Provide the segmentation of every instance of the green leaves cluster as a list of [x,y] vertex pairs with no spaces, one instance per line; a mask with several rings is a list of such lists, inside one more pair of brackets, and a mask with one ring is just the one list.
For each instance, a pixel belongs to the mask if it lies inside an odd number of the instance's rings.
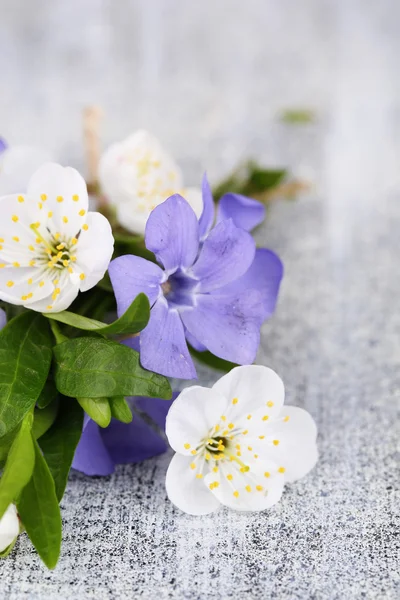
[[0,520],[10,503],[16,504],[21,523],[46,566],[51,569],[57,565],[61,546],[61,518],[59,505],[65,490],[75,451],[81,437],[84,411],[102,427],[108,426],[112,417],[126,423],[131,422],[132,414],[124,396],[142,395],[170,399],[172,390],[166,378],[145,370],[140,366],[138,353],[119,342],[123,338],[139,333],[147,324],[151,312],[147,296],[140,294],[124,314],[111,325],[67,311],[61,313],[41,315],[33,312],[24,312],[12,319],[0,333]]

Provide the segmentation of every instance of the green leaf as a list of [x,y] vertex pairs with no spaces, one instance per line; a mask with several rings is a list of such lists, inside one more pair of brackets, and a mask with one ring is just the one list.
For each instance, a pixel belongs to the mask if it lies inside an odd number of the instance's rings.
[[264,192],[278,186],[286,175],[286,170],[282,169],[266,169],[260,168],[255,164],[251,164],[249,174],[248,181],[243,193],[248,194],[255,194]]
[[139,363],[139,353],[126,346],[112,341],[99,338],[82,337],[64,342],[54,348],[55,364],[55,379],[58,390],[64,395],[75,398],[99,398],[119,396],[132,396],[137,395],[170,399],[172,394],[170,385],[166,377],[144,370]]
[[1,470],[1,465],[6,459],[9,452],[11,446],[17,433],[19,428],[18,427],[8,433],[0,438],[0,468]]
[[53,379],[48,379],[45,384],[36,403],[38,408],[43,409],[45,408],[58,397],[58,391],[56,387],[55,383]]
[[32,434],[35,439],[38,439],[43,436],[50,427],[51,427],[55,420],[57,415],[59,402],[58,403],[58,397],[55,401],[48,405],[43,409],[35,409],[34,413],[34,417],[32,429]]
[[0,437],[14,429],[34,405],[44,386],[49,372],[52,355],[51,350],[53,343],[49,328],[45,319],[39,314],[30,311],[20,315],[8,323],[0,333]]
[[124,423],[128,423],[132,422],[132,412],[127,402],[123,396],[111,398],[110,402],[112,417]]
[[139,294],[135,299],[127,310],[120,318],[110,325],[67,311],[52,314],[46,313],[46,317],[76,328],[88,331],[94,331],[99,334],[106,336],[111,335],[129,335],[137,333],[143,330],[147,325],[150,315],[150,305],[146,294]]
[[37,443],[34,441],[35,453],[35,466],[31,480],[25,487],[17,504],[17,510],[30,539],[45,564],[49,569],[53,569],[56,565],[60,554],[62,526],[60,510],[55,488],[55,484],[48,466]]
[[196,350],[190,346],[190,352],[192,356],[200,362],[208,366],[213,368],[227,373],[234,368],[238,366],[237,364],[227,361],[214,355],[208,351],[200,352]]
[[111,420],[111,409],[110,404],[108,398],[104,397],[100,398],[88,398],[78,397],[77,400],[80,405],[90,418],[96,422],[100,427],[104,428],[108,426]]
[[32,421],[32,415],[30,414],[23,419],[20,429],[11,446],[3,473],[0,480],[0,520],[10,503],[15,502],[20,493],[30,480],[34,468],[35,456],[31,433]]
[[82,433],[83,423],[83,412],[77,401],[65,397],[61,399],[58,415],[54,424],[38,442],[44,454],[45,458],[54,480],[57,498],[61,501],[67,484],[68,476],[72,463],[76,448],[78,444]]

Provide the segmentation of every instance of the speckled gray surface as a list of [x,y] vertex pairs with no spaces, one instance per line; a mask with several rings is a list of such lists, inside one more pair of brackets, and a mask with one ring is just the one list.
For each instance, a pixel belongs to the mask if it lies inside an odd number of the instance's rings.
[[[276,203],[265,226],[257,233],[258,241],[280,252],[287,271],[276,316],[264,326],[259,362],[277,369],[286,383],[288,402],[308,408],[319,425],[320,463],[307,478],[288,487],[282,501],[267,514],[243,515],[223,510],[209,517],[195,518],[179,513],[166,501],[164,478],[169,456],[118,469],[113,477],[89,479],[74,473],[63,501],[64,541],[60,564],[52,574],[44,569],[24,536],[9,560],[0,563],[0,596],[3,600],[152,598],[347,599],[399,598],[398,555],[398,463],[400,364],[400,280],[398,272],[400,213],[400,88],[397,63],[400,47],[400,7],[396,0],[314,0],[281,2],[270,0],[204,0],[198,3],[175,0],[118,1],[0,0],[1,134],[16,142],[43,143],[65,162],[82,167],[79,124],[81,107],[90,101],[102,104],[106,111],[104,138],[108,142],[139,126],[149,127],[170,145],[194,183],[206,167],[214,181],[249,153],[273,164],[289,164],[293,171],[313,179],[315,189],[295,203]],[[293,129],[274,118],[281,108],[301,105],[314,108],[318,116],[315,124]],[[208,384],[217,376],[202,368],[201,381]]]

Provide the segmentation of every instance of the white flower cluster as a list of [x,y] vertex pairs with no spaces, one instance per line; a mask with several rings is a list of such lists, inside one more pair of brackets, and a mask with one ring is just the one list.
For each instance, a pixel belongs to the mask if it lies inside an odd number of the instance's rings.
[[164,149],[156,138],[146,131],[140,130],[119,143],[115,143],[105,152],[100,161],[99,170],[99,179],[102,191],[111,203],[116,207],[118,221],[128,230],[134,233],[144,234],[146,223],[152,210],[174,193],[179,193],[185,197],[199,218],[203,207],[201,190],[196,188],[184,188],[182,174],[174,159]]

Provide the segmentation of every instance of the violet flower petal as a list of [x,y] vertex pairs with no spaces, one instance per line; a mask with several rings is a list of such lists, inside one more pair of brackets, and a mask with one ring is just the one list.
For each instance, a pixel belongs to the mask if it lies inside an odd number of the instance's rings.
[[229,219],[232,219],[235,225],[248,231],[250,231],[262,222],[265,217],[265,207],[261,202],[243,195],[234,193],[226,193],[219,201],[217,213],[217,222]]
[[189,311],[182,312],[181,316],[184,324],[189,331],[193,335],[209,350],[218,357],[240,364],[251,364],[255,359],[260,339],[260,329],[262,321],[263,306],[260,292],[256,290],[247,290],[238,295],[198,294],[196,307]]
[[165,400],[156,398],[142,397],[134,397],[134,403],[137,407],[148,415],[160,428],[160,429],[165,430],[165,425],[166,417],[171,406],[173,402],[178,396],[181,392],[173,392],[172,400]]
[[136,463],[163,453],[167,450],[167,446],[164,440],[138,415],[134,413],[132,422],[127,424],[113,419],[109,426],[101,431],[102,438],[111,458],[115,464],[121,464]]
[[140,335],[140,353],[141,363],[144,368],[166,376],[184,379],[191,379],[196,378],[196,371],[186,343],[183,324],[176,309],[169,309],[167,302],[164,298],[160,298],[152,308],[149,323]]
[[3,138],[0,138],[0,154],[6,150],[8,146],[6,142]]
[[156,301],[160,291],[160,285],[164,275],[162,269],[157,265],[140,257],[131,255],[126,255],[117,258],[110,263],[109,270],[109,274],[116,298],[118,316],[121,316],[128,308],[137,295],[142,292],[148,296],[151,306]]
[[206,237],[213,224],[215,215],[215,209],[214,202],[211,189],[208,181],[206,173],[204,173],[202,183],[202,188],[203,210],[199,220],[199,234],[201,242]]
[[218,291],[222,294],[228,293],[231,294],[243,292],[243,290],[256,289],[261,292],[263,305],[263,321],[271,316],[275,309],[281,281],[283,276],[283,265],[279,257],[272,251],[268,249],[261,248],[256,250],[254,261],[246,273],[238,279]]
[[198,292],[209,292],[219,288],[233,281],[245,273],[252,263],[255,255],[255,242],[249,233],[235,226],[231,220],[218,223],[205,240],[198,259],[190,271],[199,281]]
[[4,310],[0,309],[0,330],[5,326],[7,321],[6,314]]
[[172,272],[181,267],[188,267],[192,265],[198,253],[199,239],[199,226],[197,218],[192,208],[182,196],[175,194],[159,205],[153,210],[146,224],[145,239],[146,247],[155,254],[157,259],[167,271]]
[[188,343],[196,350],[200,352],[207,350],[207,348],[202,344],[186,329],[185,332],[185,336]]
[[89,475],[108,475],[114,472],[115,464],[108,451],[101,435],[100,427],[93,421],[89,418],[85,418],[85,421],[81,438],[76,449],[72,467],[77,470]]
[[125,345],[138,352],[140,352],[140,335],[134,335],[136,336],[131,336],[121,341],[121,343]]

